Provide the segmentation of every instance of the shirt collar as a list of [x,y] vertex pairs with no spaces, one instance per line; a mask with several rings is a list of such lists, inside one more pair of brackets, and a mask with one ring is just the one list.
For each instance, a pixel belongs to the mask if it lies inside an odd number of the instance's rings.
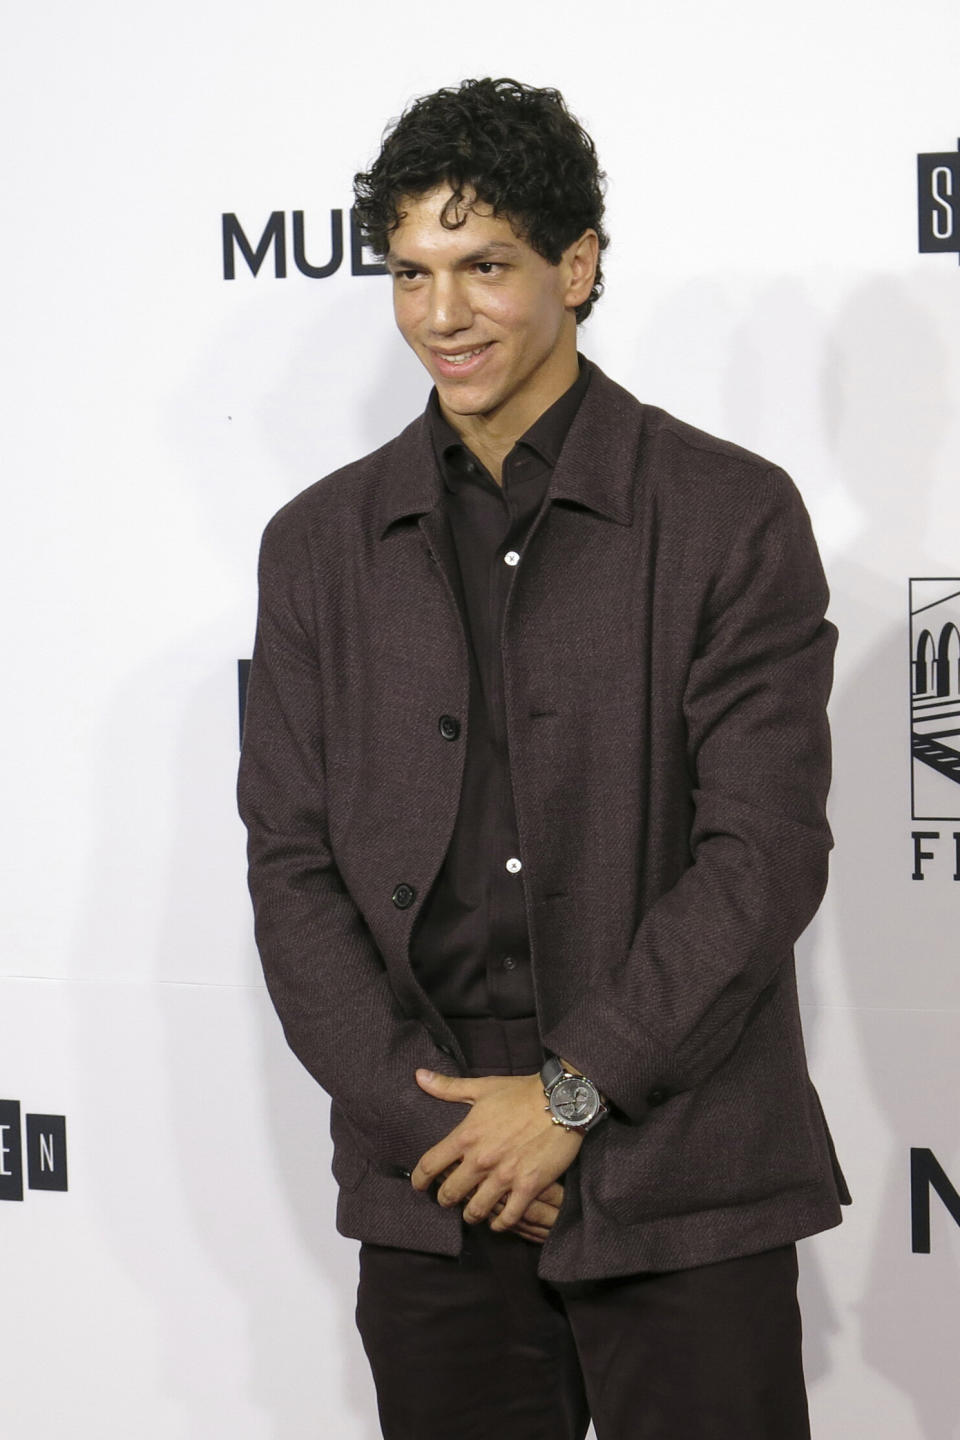
[[[581,401],[547,490],[547,500],[569,501],[605,515],[620,524],[630,525],[633,517],[633,491],[637,482],[647,414],[657,415],[605,375],[592,361],[581,360],[581,381],[585,369],[590,377]],[[377,535],[384,536],[395,522],[426,514],[439,505],[444,491],[432,442],[429,406],[395,439],[360,463],[372,468],[377,489],[376,510]]]

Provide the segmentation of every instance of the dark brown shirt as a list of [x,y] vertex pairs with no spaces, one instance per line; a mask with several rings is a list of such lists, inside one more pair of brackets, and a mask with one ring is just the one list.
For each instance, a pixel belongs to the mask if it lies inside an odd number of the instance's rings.
[[508,1020],[536,1014],[523,889],[523,860],[517,835],[506,734],[500,639],[506,598],[528,533],[538,513],[569,428],[590,380],[591,365],[582,358],[579,378],[517,442],[504,461],[500,486],[443,417],[434,391],[428,409],[433,446],[444,483],[444,505],[459,564],[459,595],[470,661],[470,697],[464,774],[457,819],[444,863],[423,906],[411,940],[411,960],[420,981],[441,1013],[453,1017],[493,1016]]

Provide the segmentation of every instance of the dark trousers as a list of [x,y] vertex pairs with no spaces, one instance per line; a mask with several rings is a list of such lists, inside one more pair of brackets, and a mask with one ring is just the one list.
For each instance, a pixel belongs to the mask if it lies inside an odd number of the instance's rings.
[[[695,1269],[552,1287],[537,1276],[538,1245],[480,1226],[464,1228],[464,1249],[458,1258],[362,1245],[356,1321],[373,1371],[384,1440],[582,1440],[592,1417],[598,1440],[809,1440],[796,1288],[797,1264],[794,1245]],[[517,1073],[534,1068],[520,1021],[491,1045],[481,1022],[467,1052],[476,1073]]]

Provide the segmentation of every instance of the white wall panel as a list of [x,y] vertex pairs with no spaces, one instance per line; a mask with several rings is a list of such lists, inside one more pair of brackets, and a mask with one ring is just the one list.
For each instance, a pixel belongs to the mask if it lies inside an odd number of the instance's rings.
[[[3,943],[0,953],[0,1098],[67,1119],[70,1189],[0,1203],[3,1261],[3,1433],[15,1440],[80,1437],[192,1437],[374,1436],[371,1392],[352,1322],[354,1246],[335,1237],[324,1099],[282,1045],[254,954],[233,793],[237,748],[236,661],[251,649],[256,545],[268,515],[315,478],[394,434],[422,405],[427,384],[392,329],[387,281],[340,270],[327,280],[221,272],[220,215],[234,211],[254,240],[274,210],[305,211],[310,254],[323,254],[332,208],[349,209],[351,174],[373,157],[384,122],[414,95],[474,73],[505,73],[561,88],[593,133],[610,178],[608,292],[583,335],[583,349],[640,396],[786,465],[804,492],[822,544],[842,636],[833,709],[837,775],[830,809],[837,840],[829,898],[801,945],[801,980],[811,1061],[857,1200],[843,1227],[804,1246],[808,1370],[818,1439],[940,1440],[960,1434],[954,1375],[959,1227],[934,1195],[930,1255],[910,1252],[910,1148],[926,1146],[960,1187],[954,1104],[959,1082],[955,822],[911,819],[909,577],[960,577],[960,269],[954,256],[917,254],[916,155],[956,144],[960,10],[946,0],[803,6],[613,3],[591,12],[566,0],[477,13],[426,0],[411,14],[374,0],[361,9],[173,0],[161,9],[51,0],[9,17],[0,54],[0,118],[9,154],[0,199],[3,245],[4,706]],[[913,830],[941,830],[922,882],[914,880]]]

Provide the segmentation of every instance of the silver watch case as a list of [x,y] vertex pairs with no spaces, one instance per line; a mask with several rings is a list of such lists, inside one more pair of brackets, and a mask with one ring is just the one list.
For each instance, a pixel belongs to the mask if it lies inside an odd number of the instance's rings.
[[570,1131],[586,1133],[607,1115],[607,1107],[596,1085],[586,1077],[574,1074],[566,1070],[556,1056],[550,1056],[541,1069],[540,1076],[547,1102],[546,1107],[554,1123]]

